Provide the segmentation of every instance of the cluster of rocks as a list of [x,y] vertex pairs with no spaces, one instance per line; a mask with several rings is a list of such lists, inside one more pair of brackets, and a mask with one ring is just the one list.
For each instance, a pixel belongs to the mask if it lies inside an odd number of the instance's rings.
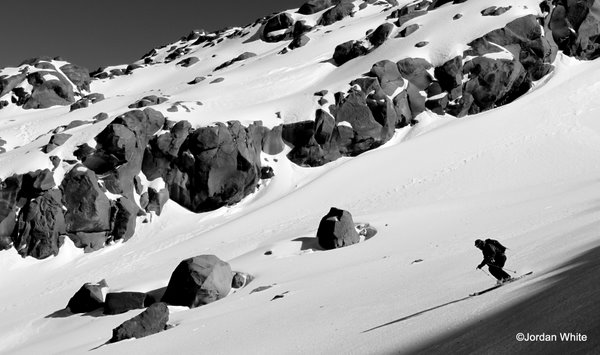
[[[293,148],[288,155],[289,159],[299,165],[318,166],[344,156],[354,156],[379,146],[391,138],[395,129],[409,125],[417,115],[427,109],[441,115],[448,114],[459,117],[488,110],[511,102],[528,91],[534,81],[541,79],[551,71],[556,50],[543,34],[537,18],[532,15],[516,19],[500,29],[495,30],[469,43],[470,48],[462,54],[436,67],[422,58],[406,58],[396,62],[385,60],[374,64],[368,74],[351,82],[349,91],[335,93],[335,104],[328,106],[323,105],[315,112],[315,120],[283,125],[283,138]],[[357,47],[354,42],[349,50],[337,48],[333,59],[341,65],[354,55],[367,53],[364,47]],[[506,48],[505,59],[495,59],[486,55],[502,51],[499,46]],[[390,33],[383,30],[372,33]]]
[[138,309],[145,309],[143,312],[113,329],[113,337],[107,342],[111,343],[132,338],[139,338],[157,333],[168,328],[167,324],[169,317],[168,305],[189,307],[194,308],[214,302],[225,297],[234,289],[245,287],[252,279],[251,275],[240,272],[233,272],[229,264],[212,255],[201,255],[182,261],[173,272],[165,291],[159,301],[155,292],[109,292],[109,288],[105,280],[95,283],[86,283],[75,293],[69,301],[66,308],[72,313],[89,313],[102,309],[102,315],[115,315]]
[[256,56],[256,54],[251,52],[245,52],[230,60],[223,63],[215,68],[214,71],[217,71],[225,68],[237,62],[243,61],[245,60]]
[[[61,58],[40,57],[27,60],[20,64],[22,67],[19,73],[11,76],[5,75],[0,76],[0,97],[9,94],[11,102],[26,109],[40,109],[58,105],[64,106],[69,105],[76,101],[75,97],[82,91],[88,91],[91,80],[88,70],[82,67],[72,64],[65,64],[58,68],[52,62]],[[0,108],[7,106],[10,102],[3,100]],[[73,87],[80,91],[74,92]]]

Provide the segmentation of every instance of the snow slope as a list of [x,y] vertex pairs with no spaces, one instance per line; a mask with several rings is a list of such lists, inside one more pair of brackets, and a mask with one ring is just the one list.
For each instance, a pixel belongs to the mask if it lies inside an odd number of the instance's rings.
[[[276,176],[240,204],[208,213],[194,214],[169,201],[163,214],[148,224],[139,224],[133,239],[86,255],[67,241],[58,256],[41,261],[20,257],[14,249],[0,252],[0,354],[82,354],[149,353],[277,354],[306,353],[372,354],[408,352],[457,327],[472,324],[545,290],[556,267],[599,244],[600,124],[597,119],[600,72],[599,62],[580,62],[559,54],[552,76],[512,104],[461,120],[424,113],[418,126],[401,129],[387,145],[354,158],[344,158],[319,168],[301,168],[286,160],[285,155],[267,156]],[[278,123],[275,112],[281,111],[286,122],[304,119],[315,109],[312,92],[323,89],[340,90],[379,59],[400,59],[391,41],[357,64],[334,71],[331,66],[314,63],[331,57],[324,41],[314,41],[291,55],[277,56],[282,44],[249,43],[246,50],[267,53],[248,60],[246,69],[237,65],[214,75],[226,77],[224,83],[190,87],[184,83],[235,56],[240,42],[212,48],[220,59],[179,71],[173,63],[138,70],[130,76],[95,83],[92,91],[115,94],[103,102],[67,114],[68,108],[57,107],[40,112],[14,110],[0,113],[0,135],[12,146],[23,145],[0,156],[2,177],[43,164],[35,147],[46,143],[49,136],[30,141],[57,126],[104,111],[113,117],[134,100],[157,91],[171,98],[160,111],[177,101],[203,101],[192,113],[171,116],[201,124],[217,119],[264,120],[267,125]],[[141,311],[112,316],[96,314],[64,316],[60,311],[83,283],[106,279],[112,291],[160,291],[181,259],[201,254],[214,254],[230,263],[233,269],[255,275],[251,284],[224,299],[196,309],[170,307],[172,329],[146,338],[105,345],[112,329]],[[521,272],[534,270],[533,276],[476,298],[453,303],[405,320],[401,319],[460,298],[496,282],[474,268],[482,258],[472,241],[483,236],[498,239],[510,248],[506,267]],[[356,222],[370,223],[379,233],[358,245],[332,251],[319,250],[314,239],[319,220],[332,205],[351,211]],[[340,43],[377,26],[382,21],[381,7],[373,6],[359,16],[336,23],[331,35],[341,33],[328,43]],[[444,47],[445,38],[423,31],[432,44],[428,50],[429,59],[453,57],[458,49]],[[496,18],[499,26],[536,7],[535,1],[508,1],[516,9]],[[462,3],[465,22],[495,0]],[[89,140],[103,128],[101,124],[82,129],[70,147]],[[477,26],[456,26],[476,37],[488,31]],[[442,6],[436,14],[452,17],[460,5]],[[251,292],[261,286],[272,286],[260,292]],[[424,27],[437,23],[434,17]]]

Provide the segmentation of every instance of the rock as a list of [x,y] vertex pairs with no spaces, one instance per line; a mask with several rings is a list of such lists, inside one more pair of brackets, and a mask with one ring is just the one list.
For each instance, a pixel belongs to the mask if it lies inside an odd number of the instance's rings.
[[119,197],[116,202],[116,209],[117,211],[113,223],[114,227],[112,233],[114,240],[120,240],[127,241],[132,237],[135,231],[136,223],[136,219],[139,209],[134,202],[125,197]]
[[144,97],[143,98],[128,106],[130,108],[141,108],[149,106],[161,104],[167,101],[168,101],[168,99],[163,97],[158,97],[155,95],[152,95]]
[[374,47],[378,47],[384,43],[388,38],[390,34],[394,29],[394,25],[386,22],[375,29],[367,38],[371,43]]
[[165,303],[155,303],[149,307],[143,312],[137,316],[123,323],[113,330],[112,338],[108,341],[111,343],[133,338],[140,338],[161,332],[166,329],[169,316],[169,309]]
[[190,57],[180,61],[175,65],[178,65],[184,67],[189,67],[199,62],[199,60],[196,56],[192,56]]
[[184,260],[179,265],[174,271],[170,279],[162,301],[171,305],[187,306],[193,308],[213,302],[227,296],[231,288],[232,280],[233,276],[229,264],[212,255],[202,255]]
[[353,59],[368,53],[368,49],[366,48],[359,42],[351,40],[352,41],[345,42],[335,47],[333,59],[338,66],[340,66]]
[[413,118],[408,99],[408,95],[406,90],[404,90],[394,97],[393,102],[394,108],[396,112],[397,120],[396,128],[401,128],[409,125]]
[[[23,109],[34,109],[47,108],[53,106],[59,105],[63,106],[68,105],[75,101],[72,85],[62,74],[54,71],[37,71],[27,75],[27,81],[32,87],[31,95],[23,102]],[[49,76],[54,79],[48,79]]]
[[354,223],[351,214],[347,211],[332,207],[328,213],[321,220],[317,233],[318,242],[321,247],[327,250],[345,247],[354,244],[359,243],[360,239],[358,233],[354,227]]
[[405,78],[420,90],[425,90],[431,83],[433,79],[427,70],[433,67],[431,64],[424,59],[420,58],[407,58],[397,62],[398,69],[401,75]]
[[425,107],[426,99],[420,92],[419,88],[411,82],[410,80],[406,90],[409,104],[410,110],[413,116],[413,118],[425,111]]
[[55,187],[55,183],[54,179],[53,172],[48,169],[43,169],[28,173],[23,176],[23,187],[30,190],[31,196],[36,196],[41,193],[45,191],[49,190]]
[[165,204],[169,199],[169,193],[168,189],[164,188],[157,192],[153,187],[148,187],[148,203],[145,209],[148,212],[154,211],[159,217]]
[[275,176],[274,172],[272,167],[265,166],[267,167],[261,167],[261,172],[260,179],[269,179]]
[[104,303],[104,309],[103,313],[106,315],[114,315],[124,313],[131,310],[145,308],[156,302],[153,298],[149,297],[146,293],[136,292],[120,292],[118,293],[109,293],[106,295],[106,299]]
[[[458,56],[437,67],[434,70],[434,77],[438,80],[439,84],[443,90],[448,92],[452,92],[454,88],[460,87],[462,86],[463,72],[463,61],[462,56]],[[450,98],[454,99],[455,97]]]
[[93,119],[95,122],[99,122],[109,118],[107,117],[109,117],[107,113],[101,112],[93,117]]
[[244,197],[255,190],[260,174],[260,153],[262,140],[260,124],[252,124],[246,128],[236,121],[227,124],[217,123],[213,126],[198,128],[190,134],[177,152],[177,159],[158,150],[156,142],[151,142],[150,147],[145,153],[143,167],[144,174],[151,180],[158,177],[162,177],[168,187],[170,198],[181,205],[195,212],[203,212],[213,210],[223,206],[239,202]]
[[453,20],[457,20],[463,17],[463,14],[459,13],[453,16]]
[[392,95],[400,87],[404,86],[404,81],[398,69],[397,64],[388,60],[384,60],[374,64],[369,73],[378,78],[382,90],[387,94],[385,95]]
[[96,284],[85,283],[74,295],[69,301],[66,308],[68,308],[74,314],[91,312],[104,306],[104,295],[108,287],[105,280],[103,280]]
[[131,74],[136,70],[141,68],[144,66],[137,64],[128,64],[126,68],[124,73],[127,75]]
[[481,11],[482,16],[498,16],[504,13],[512,8],[512,6],[501,7],[491,6]]
[[310,0],[305,3],[299,8],[298,13],[305,15],[308,15],[316,13],[326,9],[334,5],[339,1],[331,0]]
[[431,4],[429,5],[428,10],[432,10],[437,8],[445,4],[452,2],[454,0],[433,0]]
[[57,147],[62,146],[72,135],[64,133],[57,133],[59,134],[54,134],[49,141],[49,143],[45,146],[44,151],[45,153],[49,153]]
[[292,16],[288,13],[282,12],[272,17],[265,23],[262,34],[261,39],[267,42],[277,42],[289,38],[291,34],[292,27],[294,24],[294,20]]
[[88,69],[74,64],[66,64],[60,67],[60,69],[69,80],[80,90],[90,91],[90,87],[91,79]]
[[213,70],[215,71],[220,70],[225,68],[237,62],[243,61],[249,58],[255,57],[256,55],[255,53],[249,52],[244,52],[235,58],[220,65]]
[[214,84],[219,83],[224,81],[225,79],[221,77],[220,77],[218,78],[217,78],[213,80],[210,82],[208,83],[210,84]]
[[350,1],[345,1],[343,0],[337,4],[332,8],[324,12],[321,18],[318,22],[319,25],[327,26],[342,20],[347,17],[353,15],[354,4]]
[[39,259],[44,259],[52,255],[56,256],[64,241],[64,234],[66,234],[65,223],[65,218],[63,214],[61,199],[61,192],[58,190],[49,190],[37,197],[28,201],[19,214],[16,229],[16,234],[13,240],[15,248],[20,255],[24,257],[29,256]]
[[421,41],[417,43],[416,42],[415,47],[420,48],[425,46],[429,44],[429,42],[427,41]]
[[21,73],[11,76],[0,76],[0,97],[1,97],[10,92],[27,78],[27,75],[23,73]]
[[198,84],[199,83],[205,80],[207,78],[205,77],[201,76],[199,77],[193,78],[195,79],[187,83],[190,85]]
[[296,49],[305,46],[310,40],[311,39],[307,36],[305,35],[301,35],[297,37],[294,37],[292,41],[289,46],[290,49]]
[[264,153],[271,155],[275,155],[280,153],[285,149],[285,145],[282,139],[282,125],[273,127],[271,130],[264,128],[262,135],[261,148]]
[[235,272],[233,276],[232,283],[232,288],[237,289],[244,287],[250,283],[254,278],[252,275],[246,273],[240,272]]
[[109,200],[99,187],[95,172],[80,165],[75,165],[65,176],[61,186],[63,192],[64,204],[67,209],[65,216],[66,229],[69,233],[84,232],[105,232],[110,231],[110,216],[111,206]]
[[465,64],[464,71],[470,74],[470,80],[464,85],[464,91],[470,93],[473,97],[474,101],[473,105],[477,105],[479,111],[484,111],[511,102],[529,90],[531,83],[527,78],[527,73],[522,65],[517,61],[504,60],[500,59],[496,60],[485,57],[477,57]]
[[598,16],[598,5],[593,1],[568,1],[552,2],[555,4],[549,20],[548,26],[552,33],[553,40],[564,53],[570,56],[574,56],[581,59],[593,60],[600,56],[600,43],[596,40],[600,34],[600,19]]
[[70,232],[67,234],[77,248],[84,249],[84,253],[88,253],[102,249],[105,245],[106,241],[108,237],[108,232]]
[[412,24],[405,27],[405,28],[400,31],[397,37],[399,38],[403,38],[407,37],[418,30],[419,29],[419,25],[417,24]]

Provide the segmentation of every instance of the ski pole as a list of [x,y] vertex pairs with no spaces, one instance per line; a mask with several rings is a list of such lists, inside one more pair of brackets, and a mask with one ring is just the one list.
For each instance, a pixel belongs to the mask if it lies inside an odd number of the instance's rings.
[[508,271],[514,273],[518,273],[515,271],[510,269],[504,268],[503,269],[503,270]]
[[493,278],[494,280],[496,279],[492,277],[489,273],[482,269],[478,269],[485,273],[488,277]]

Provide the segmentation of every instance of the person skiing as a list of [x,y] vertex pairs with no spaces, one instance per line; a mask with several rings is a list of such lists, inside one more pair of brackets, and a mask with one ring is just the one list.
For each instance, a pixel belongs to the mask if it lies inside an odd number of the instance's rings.
[[506,261],[506,257],[504,253],[506,248],[496,240],[490,239],[482,240],[478,238],[475,242],[475,246],[481,250],[483,254],[483,260],[477,267],[477,269],[481,269],[484,265],[488,265],[489,272],[498,280],[498,283],[502,283],[510,280],[511,276],[502,269]]

